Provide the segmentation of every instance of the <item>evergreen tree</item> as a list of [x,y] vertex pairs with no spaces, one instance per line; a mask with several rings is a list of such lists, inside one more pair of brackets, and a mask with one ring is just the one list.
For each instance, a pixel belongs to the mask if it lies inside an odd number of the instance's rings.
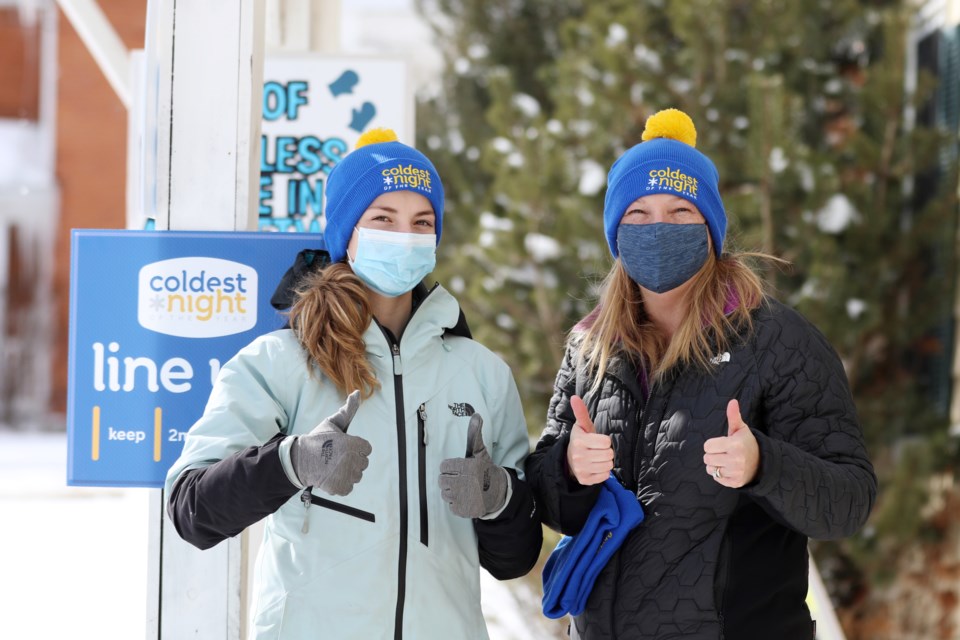
[[440,96],[421,108],[420,132],[446,177],[453,242],[445,242],[445,264],[478,338],[502,354],[515,369],[532,433],[540,430],[567,331],[596,301],[597,278],[611,265],[602,230],[604,175],[616,157],[639,140],[647,116],[664,107],[677,107],[689,113],[698,127],[698,147],[718,164],[723,198],[732,224],[731,247],[774,254],[791,262],[789,269],[766,268],[778,296],[813,320],[837,349],[846,366],[869,445],[886,489],[869,532],[836,548],[846,553],[859,552],[860,571],[879,569],[876,548],[894,549],[923,524],[904,526],[903,513],[924,496],[897,486],[896,453],[906,438],[918,439],[925,454],[905,456],[901,462],[930,475],[950,464],[945,405],[934,400],[927,371],[930,357],[949,348],[935,328],[949,318],[952,262],[956,215],[956,166],[938,170],[945,134],[912,119],[934,96],[935,84],[923,73],[914,92],[905,91],[906,47],[913,5],[905,0],[686,0],[521,1],[421,0],[423,12],[433,16],[449,66]]
[[[448,197],[442,265],[441,277],[458,294],[477,339],[502,354],[513,367],[531,426],[541,424],[570,321],[588,309],[580,274],[582,259],[569,260],[570,247],[581,240],[590,246],[598,236],[592,226],[584,233],[573,233],[575,217],[594,218],[595,202],[582,208],[578,196],[569,197],[569,163],[574,160],[552,130],[557,123],[547,120],[554,110],[551,75],[554,62],[561,53],[560,27],[576,21],[584,10],[581,2],[471,2],[423,0],[419,3],[422,13],[434,22],[448,66],[438,99],[418,109],[418,132],[443,174]],[[567,241],[556,241],[555,226],[570,230]],[[598,166],[595,193],[602,185],[602,168]]]

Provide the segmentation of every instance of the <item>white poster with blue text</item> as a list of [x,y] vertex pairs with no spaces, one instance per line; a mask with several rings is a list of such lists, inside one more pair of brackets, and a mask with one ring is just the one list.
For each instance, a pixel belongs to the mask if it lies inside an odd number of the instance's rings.
[[180,454],[187,431],[201,415],[221,365],[257,336],[284,327],[286,317],[270,305],[271,297],[300,250],[322,248],[322,238],[313,234],[284,234],[260,232],[110,231],[72,230],[68,386],[68,485],[161,487],[167,470]]
[[358,137],[369,129],[380,127],[394,129],[402,142],[413,145],[413,96],[408,84],[406,62],[359,57],[307,55],[273,55],[264,60],[263,116],[260,152],[259,229],[295,232],[323,232],[324,179],[341,159],[354,148]]

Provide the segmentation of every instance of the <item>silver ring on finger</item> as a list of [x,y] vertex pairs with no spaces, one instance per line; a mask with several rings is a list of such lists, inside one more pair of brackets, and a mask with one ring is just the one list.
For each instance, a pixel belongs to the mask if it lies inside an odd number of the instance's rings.
[[719,467],[715,467],[715,470],[713,474],[714,479],[718,480],[722,478],[721,468]]

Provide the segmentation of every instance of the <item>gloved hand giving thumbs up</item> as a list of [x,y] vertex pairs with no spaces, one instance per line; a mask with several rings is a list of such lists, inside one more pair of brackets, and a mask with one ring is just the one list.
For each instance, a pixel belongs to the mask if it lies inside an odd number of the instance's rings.
[[614,453],[610,436],[597,433],[584,401],[574,394],[571,398],[571,406],[577,422],[570,428],[570,435],[567,451],[567,464],[570,474],[582,485],[587,486],[604,482],[609,476],[614,464]]
[[324,420],[308,434],[297,437],[291,447],[291,462],[297,477],[304,486],[313,486],[329,494],[341,496],[349,494],[356,483],[361,479],[363,470],[369,465],[368,457],[373,448],[366,439],[346,434],[347,430],[359,406],[360,391],[353,391],[336,414]]
[[469,421],[466,457],[446,459],[441,464],[439,480],[442,496],[455,515],[467,518],[479,518],[500,510],[506,504],[509,475],[506,470],[494,463],[485,447],[482,437],[483,418],[475,413]]

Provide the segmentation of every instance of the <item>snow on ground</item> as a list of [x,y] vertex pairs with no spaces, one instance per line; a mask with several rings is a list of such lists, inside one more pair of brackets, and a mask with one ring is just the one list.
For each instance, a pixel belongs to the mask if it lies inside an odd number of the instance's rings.
[[[26,434],[0,430],[0,639],[140,640],[146,636],[148,506],[151,489],[69,487],[65,485],[67,450],[65,434]],[[522,581],[498,582],[482,571],[482,601],[492,640],[545,640],[553,636],[547,621],[539,615],[539,594]]]
[[56,638],[136,640],[145,636],[148,494],[145,490],[66,487],[66,439],[64,434],[18,434],[0,432],[0,572],[0,637],[15,639],[52,639]]

